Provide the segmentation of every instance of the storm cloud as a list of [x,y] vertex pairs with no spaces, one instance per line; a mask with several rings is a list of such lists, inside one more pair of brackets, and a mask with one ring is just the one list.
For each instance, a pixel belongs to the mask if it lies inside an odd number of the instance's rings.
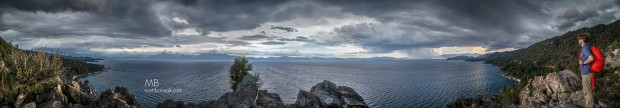
[[[409,58],[433,58],[444,54],[433,50],[445,47],[480,47],[490,52],[505,49],[526,47],[534,43],[571,30],[616,21],[620,16],[620,0],[597,0],[589,1],[575,0],[553,1],[503,0],[392,0],[388,1],[362,0],[268,0],[264,1],[246,0],[67,0],[1,0],[0,5],[0,31],[4,39],[35,48],[45,46],[72,49],[81,52],[95,52],[118,51],[129,53],[140,53],[140,51],[155,51],[159,50],[189,52],[216,50],[233,54],[244,54],[264,56],[285,55],[279,49],[302,50],[289,55],[309,56],[318,55],[324,56],[330,55],[363,56],[349,54],[371,54],[364,57],[397,55],[402,52]],[[462,52],[468,54],[478,52]]]
[[[337,38],[345,38],[340,42],[349,42],[358,43],[379,50],[394,50],[424,47],[436,48],[443,46],[487,46],[490,50],[514,47],[523,48],[535,42],[554,36],[571,28],[589,26],[604,23],[609,23],[617,19],[618,9],[614,1],[593,1],[589,2],[579,1],[531,1],[515,0],[499,1],[495,0],[467,1],[440,0],[426,1],[405,0],[377,3],[371,0],[323,0],[328,4],[342,6],[344,11],[375,18],[383,23],[387,23],[395,28],[384,29],[386,24],[365,24],[336,28],[333,33],[340,34]],[[599,13],[605,13],[612,16],[598,19]],[[597,22],[587,22],[595,19],[603,21]],[[335,42],[331,39],[330,44]],[[394,34],[385,34],[397,32]]]

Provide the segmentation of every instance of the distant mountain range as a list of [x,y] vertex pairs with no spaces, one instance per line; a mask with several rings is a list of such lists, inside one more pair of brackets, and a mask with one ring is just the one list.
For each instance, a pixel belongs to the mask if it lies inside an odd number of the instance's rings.
[[[233,60],[233,59],[238,56],[226,54],[214,52],[209,52],[211,53],[203,53],[196,55],[175,54],[167,53],[162,53],[154,55],[149,55],[145,56],[143,55],[129,56],[114,58],[112,59],[170,59],[191,60]],[[400,58],[387,57],[383,57],[363,58],[336,58],[314,57],[295,57],[285,56],[282,56],[278,57],[248,57],[248,59],[253,60],[404,60]]]
[[[53,52],[57,50],[61,52],[64,58],[83,61],[90,62],[94,62],[98,60],[105,59],[166,59],[189,60],[232,60],[238,56],[218,52],[214,51],[203,53],[196,55],[192,55],[173,53],[164,51],[158,54],[152,55],[127,55],[115,57],[107,57],[95,54],[76,53],[80,51],[73,49],[62,49],[46,48],[45,50],[48,52]],[[346,58],[324,57],[302,57],[282,56],[277,57],[247,57],[251,60],[408,60],[404,58],[384,57],[360,58]]]

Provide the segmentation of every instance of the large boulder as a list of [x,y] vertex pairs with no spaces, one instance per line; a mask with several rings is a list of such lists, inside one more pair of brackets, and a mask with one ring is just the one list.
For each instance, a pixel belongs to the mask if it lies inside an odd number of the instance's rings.
[[81,82],[81,91],[87,94],[89,98],[94,99],[98,98],[97,97],[97,93],[93,86],[92,85],[88,80],[84,80],[86,81]]
[[547,104],[548,99],[548,95],[546,95],[550,92],[550,88],[548,91],[548,86],[546,85],[546,81],[544,80],[544,76],[538,76],[531,79],[528,82],[528,83],[522,90],[519,94],[521,101],[520,105],[523,106],[539,107],[543,104]]
[[303,90],[299,90],[299,91],[296,102],[295,101],[296,107],[303,108],[319,108],[323,107],[321,105],[322,103],[319,96],[317,96],[314,94]]
[[62,90],[63,88],[63,94],[68,98],[68,102],[71,103],[85,105],[89,105],[92,100],[86,93],[82,92],[80,85],[76,81],[72,81],[74,82],[70,84],[63,84]]
[[345,103],[340,99],[340,93],[337,86],[333,83],[329,81],[325,80],[321,83],[319,83],[311,88],[310,92],[318,96],[320,96],[319,97],[321,101],[321,105],[328,107],[334,107],[341,106]]
[[[583,107],[583,99],[584,97],[582,91],[580,90],[581,86],[581,80],[579,76],[573,72],[568,70],[564,70],[557,73],[550,73],[545,76],[537,76],[529,80],[525,87],[519,92],[520,103],[519,107],[529,108],[532,107],[555,107],[570,108]],[[604,108],[605,103],[597,103],[596,106],[603,106]]]
[[320,104],[318,107],[343,108],[349,108],[353,107],[360,108],[365,108],[369,106],[364,102],[362,97],[353,89],[349,87],[345,86],[338,86],[330,81],[324,80],[323,82],[319,83],[311,88],[309,94],[304,91],[300,91],[298,95],[296,104],[300,107],[316,107],[318,106],[310,106],[315,105],[314,101],[315,95],[318,99]]
[[608,51],[605,55],[605,61],[606,63],[604,64],[610,64],[604,68],[611,68],[620,66],[620,49],[613,49],[613,51],[609,52]]
[[258,97],[258,93],[259,93],[257,79],[250,75],[246,75],[242,80],[237,86],[237,87],[235,91],[226,93],[219,98],[218,100],[212,101],[210,106],[214,106],[219,108],[222,107],[248,107],[257,106],[256,101]]
[[279,95],[280,94],[274,93],[269,93],[268,91],[264,90],[260,90],[258,96],[257,100],[256,101],[257,106],[260,106],[268,108],[282,108],[286,107],[282,101]]
[[551,73],[547,75],[545,81],[548,83],[546,83],[551,90],[550,96],[551,98],[550,102],[556,102],[563,103],[568,102],[571,100],[569,99],[573,92],[577,90],[581,87],[581,83],[579,77],[571,71],[566,70],[556,73]]
[[130,91],[130,90],[124,87],[117,87],[119,86],[115,87],[115,88],[114,92],[120,95],[121,96],[120,99],[121,100],[127,103],[128,105],[140,107],[140,105],[136,96],[133,95]]
[[111,90],[113,89],[109,89],[103,92],[102,92],[98,100],[93,103],[90,107],[109,108],[126,108],[135,107],[139,107],[139,104],[138,106],[134,105],[129,105],[124,99],[126,98],[120,93],[116,93]]
[[341,95],[340,98],[344,103],[345,106],[343,106],[347,108],[354,107],[368,107],[368,106],[364,101],[363,97],[361,97],[358,93],[353,90],[355,89],[345,86],[339,86],[338,89]]

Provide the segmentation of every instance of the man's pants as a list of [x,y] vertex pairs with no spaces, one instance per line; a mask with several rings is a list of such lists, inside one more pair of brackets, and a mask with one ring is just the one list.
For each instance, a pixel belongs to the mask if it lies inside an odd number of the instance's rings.
[[593,93],[593,89],[592,91],[591,85],[592,73],[590,73],[586,75],[582,75],[582,79],[583,91],[585,98],[585,107],[588,108],[593,108],[594,104]]

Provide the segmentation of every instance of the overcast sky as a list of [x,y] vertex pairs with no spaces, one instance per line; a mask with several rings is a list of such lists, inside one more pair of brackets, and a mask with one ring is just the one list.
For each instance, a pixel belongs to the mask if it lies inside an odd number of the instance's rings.
[[113,57],[127,55],[150,55],[164,52],[193,55],[203,53],[212,52],[259,57],[284,56],[361,58],[370,57],[391,57],[415,59],[441,58],[447,55],[470,54],[481,54],[499,51],[507,51],[526,47],[534,43],[578,28],[610,23],[620,18],[620,1],[616,0],[385,0],[379,1],[369,0],[194,0],[1,0],[0,4],[0,27],[1,37],[8,41],[19,44],[22,49],[30,49],[38,47],[69,49],[67,53]]

